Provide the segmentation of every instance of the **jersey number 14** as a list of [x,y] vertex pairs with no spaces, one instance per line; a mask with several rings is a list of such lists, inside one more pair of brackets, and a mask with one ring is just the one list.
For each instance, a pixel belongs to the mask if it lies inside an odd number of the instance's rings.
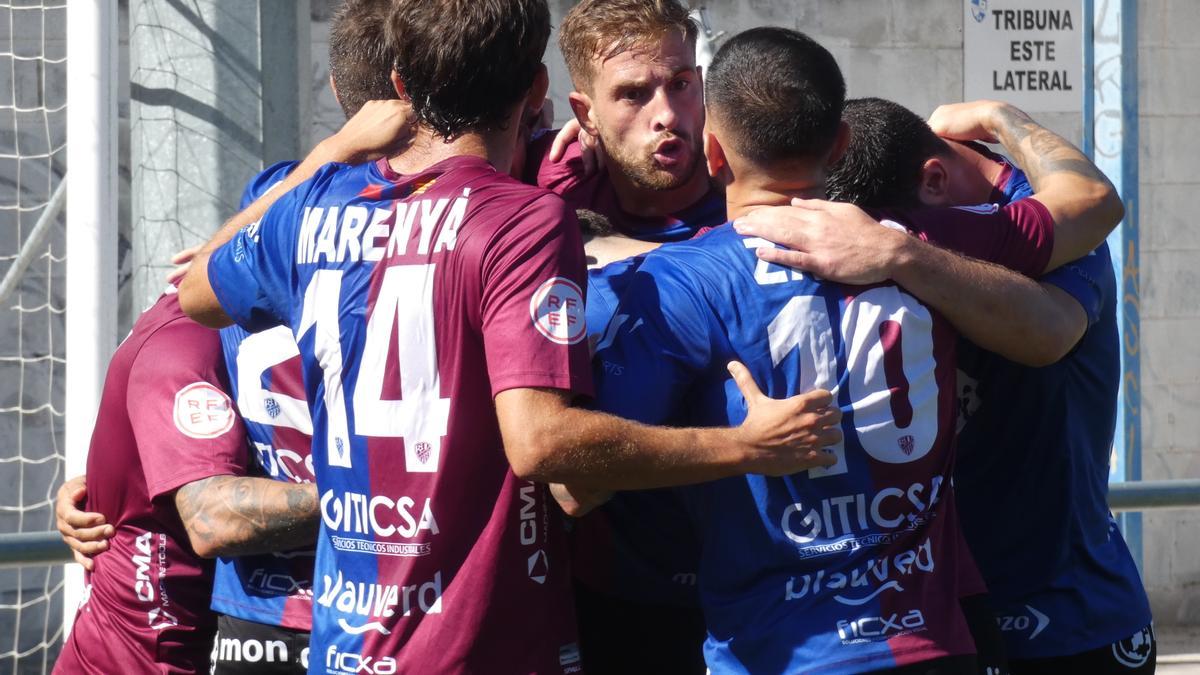
[[[353,388],[352,402],[355,435],[403,439],[407,472],[436,472],[439,464],[442,437],[447,433],[450,399],[442,397],[437,359],[433,304],[434,264],[389,266],[386,270],[366,324],[365,341]],[[327,421],[327,459],[329,466],[352,467],[350,436],[343,376],[342,334],[340,321],[342,270],[317,270],[307,288],[298,335],[313,329],[314,353],[323,373],[323,399]],[[383,399],[385,377],[389,370],[388,355],[394,336],[396,351],[395,369],[402,374],[399,400]]]

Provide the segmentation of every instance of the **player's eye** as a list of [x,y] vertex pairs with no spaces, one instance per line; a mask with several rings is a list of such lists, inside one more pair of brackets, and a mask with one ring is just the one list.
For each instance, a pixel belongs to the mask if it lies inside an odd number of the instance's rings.
[[645,96],[645,90],[641,88],[629,88],[621,91],[619,96],[621,100],[630,101],[641,101]]
[[674,91],[682,91],[688,89],[690,86],[690,81],[686,79],[677,79],[671,82],[671,89]]

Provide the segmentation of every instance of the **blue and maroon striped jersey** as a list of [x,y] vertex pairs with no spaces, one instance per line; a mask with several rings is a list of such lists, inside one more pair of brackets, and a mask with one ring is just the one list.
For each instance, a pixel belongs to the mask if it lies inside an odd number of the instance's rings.
[[[298,347],[290,331],[279,326],[254,335],[235,325],[221,330],[221,343],[233,393],[250,442],[258,473],[282,481],[313,482],[311,438],[312,424],[305,393]],[[313,545],[307,545],[291,551],[217,559],[212,601],[214,611],[249,621],[307,631],[311,628]],[[239,208],[245,208],[284,179],[298,162],[275,163],[252,179],[245,188]]]
[[[678,490],[700,540],[698,586],[709,632],[704,654],[713,672],[862,672],[975,651],[958,603],[963,546],[951,488],[955,423],[955,335],[946,321],[895,285],[856,287],[830,283],[758,260],[752,249],[768,244],[722,227],[691,241],[666,245],[646,256],[618,306],[610,341],[594,358],[600,408],[648,423],[723,425],[741,423],[746,404],[724,368],[730,359],[744,362],[766,394],[777,399],[821,387],[831,389],[844,413],[844,441],[834,449],[837,465],[780,478],[747,475]],[[1031,200],[1014,207],[885,214],[928,239],[956,242],[967,253],[1035,274],[1045,266],[1052,242],[1051,222],[1043,206]],[[616,516],[613,522],[628,528],[637,520]]]
[[365,663],[399,672],[476,672],[502,665],[514,672],[576,672],[580,669],[563,532],[553,522],[547,489],[514,476],[501,442],[493,398],[508,389],[538,387],[589,395],[591,389],[583,303],[584,263],[576,218],[556,195],[512,180],[479,158],[458,155],[408,177],[394,173],[385,161],[358,166],[329,165],[277,202],[262,219],[212,254],[208,276],[224,310],[248,331],[287,325],[297,342],[313,424],[312,456],[323,516],[315,563],[310,673],[355,672]]

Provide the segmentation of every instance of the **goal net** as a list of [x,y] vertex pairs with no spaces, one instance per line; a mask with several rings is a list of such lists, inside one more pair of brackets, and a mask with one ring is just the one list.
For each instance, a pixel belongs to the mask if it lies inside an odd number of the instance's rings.
[[[66,154],[66,0],[0,0],[0,532],[42,532],[53,529],[53,495],[64,474],[63,430],[65,231],[62,207]],[[61,644],[63,621],[63,567],[55,565],[0,569],[0,673],[48,673]]]

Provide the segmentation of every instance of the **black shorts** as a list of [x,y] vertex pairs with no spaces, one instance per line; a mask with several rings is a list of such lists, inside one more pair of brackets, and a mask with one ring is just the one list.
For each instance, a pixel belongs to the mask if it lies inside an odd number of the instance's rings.
[[702,653],[706,631],[701,609],[634,603],[591,590],[577,582],[575,586],[576,607],[579,621],[580,646],[584,671],[590,675],[626,675],[632,673],[651,673],[669,675],[703,675],[707,672]]
[[1015,675],[1055,675],[1061,673],[1086,673],[1090,675],[1149,675],[1155,672],[1157,648],[1152,623],[1130,636],[1109,645],[1074,655],[1039,659],[1024,660],[1010,659],[1011,672]]
[[977,649],[978,675],[1010,675],[1011,671],[1008,662],[1003,636],[989,602],[987,593],[960,598],[960,605]]
[[212,675],[229,675],[254,674],[304,675],[307,671],[308,659],[309,632],[252,622],[221,614],[218,618],[218,628],[212,652]]

